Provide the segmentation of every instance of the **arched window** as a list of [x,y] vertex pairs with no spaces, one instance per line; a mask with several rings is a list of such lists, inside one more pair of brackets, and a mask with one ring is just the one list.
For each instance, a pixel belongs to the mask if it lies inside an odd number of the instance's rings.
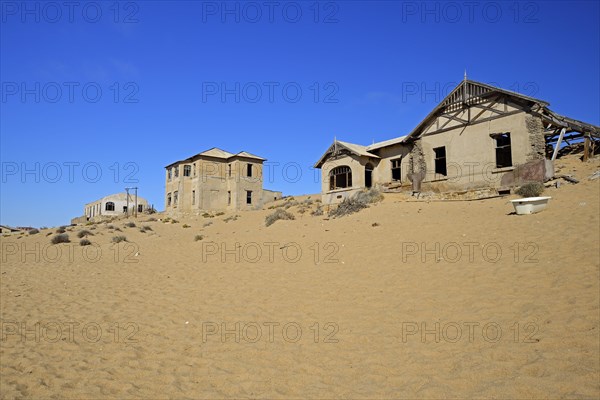
[[115,211],[115,206],[114,202],[106,202],[105,207],[105,211]]
[[347,188],[352,186],[352,171],[350,167],[346,166],[340,166],[331,170],[329,174],[330,180],[330,190],[338,189],[343,188]]

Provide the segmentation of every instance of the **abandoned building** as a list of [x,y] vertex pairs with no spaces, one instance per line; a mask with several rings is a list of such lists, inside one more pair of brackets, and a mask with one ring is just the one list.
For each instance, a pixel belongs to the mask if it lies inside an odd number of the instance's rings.
[[165,200],[166,210],[173,212],[193,212],[221,210],[244,210],[259,209],[264,204],[281,198],[281,192],[277,192],[263,189],[263,164],[265,159],[243,151],[235,154],[216,148],[212,148],[181,161],[177,161],[165,167],[166,171]]
[[526,181],[543,181],[554,176],[553,163],[562,142],[573,140],[584,140],[584,160],[600,146],[600,127],[559,115],[549,109],[549,103],[538,99],[470,80],[465,79],[454,89],[406,136],[365,146],[335,140],[314,166],[321,169],[322,183],[322,202],[335,204],[365,188],[377,187],[385,191],[408,191],[433,190],[442,192],[490,188],[503,192]]
[[6,234],[23,232],[23,230],[19,228],[10,227],[5,225],[0,225],[0,234]]
[[107,196],[95,201],[85,204],[83,216],[71,219],[71,223],[82,223],[94,219],[98,219],[107,216],[111,216],[132,215],[137,213],[141,213],[148,210],[149,206],[147,200],[131,193],[118,193]]

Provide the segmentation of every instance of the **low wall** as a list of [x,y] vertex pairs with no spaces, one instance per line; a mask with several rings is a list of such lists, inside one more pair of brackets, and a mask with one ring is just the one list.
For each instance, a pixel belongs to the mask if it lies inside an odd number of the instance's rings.
[[262,200],[262,204],[268,203],[271,202],[278,200],[282,198],[282,192],[263,189]]
[[335,191],[324,193],[321,198],[323,204],[336,204],[341,202],[345,199],[353,196],[357,193],[363,190],[362,188],[350,188],[348,189],[340,189]]

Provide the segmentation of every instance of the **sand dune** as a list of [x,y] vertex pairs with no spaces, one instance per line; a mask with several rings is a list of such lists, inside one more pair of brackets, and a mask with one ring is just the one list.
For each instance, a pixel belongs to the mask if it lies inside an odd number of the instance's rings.
[[[506,198],[461,202],[419,202],[404,194],[387,194],[384,201],[356,214],[337,219],[299,213],[299,206],[288,208],[297,218],[265,226],[265,217],[274,210],[238,213],[238,220],[225,222],[226,215],[210,218],[188,217],[171,224],[140,215],[134,228],[126,228],[123,220],[110,223],[122,231],[108,230],[108,224],[68,228],[72,244],[49,245],[51,228],[36,235],[2,237],[1,291],[0,398],[356,398],[600,398],[599,274],[600,260],[600,181],[586,178],[600,167],[598,158],[584,164],[574,157],[558,160],[562,173],[573,173],[582,182],[545,190],[552,199],[547,210],[530,216],[514,216]],[[93,246],[80,247],[77,232],[91,228]],[[110,243],[117,234],[127,236],[127,242]],[[139,232],[141,226],[150,226],[152,231]]]

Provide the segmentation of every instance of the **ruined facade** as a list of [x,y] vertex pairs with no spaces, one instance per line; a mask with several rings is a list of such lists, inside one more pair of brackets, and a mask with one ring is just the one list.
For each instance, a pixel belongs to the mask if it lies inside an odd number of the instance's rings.
[[600,132],[599,127],[558,115],[549,110],[546,102],[485,84],[464,79],[412,132],[405,136],[367,146],[363,146],[336,140],[314,166],[322,171],[322,199],[325,204],[338,202],[362,189],[375,186],[385,190],[398,189],[415,190],[455,191],[491,188],[502,190],[521,183],[523,179],[542,180],[553,174],[552,163],[546,161],[549,144],[554,138],[559,146],[565,133],[572,133],[571,138],[599,138]]

